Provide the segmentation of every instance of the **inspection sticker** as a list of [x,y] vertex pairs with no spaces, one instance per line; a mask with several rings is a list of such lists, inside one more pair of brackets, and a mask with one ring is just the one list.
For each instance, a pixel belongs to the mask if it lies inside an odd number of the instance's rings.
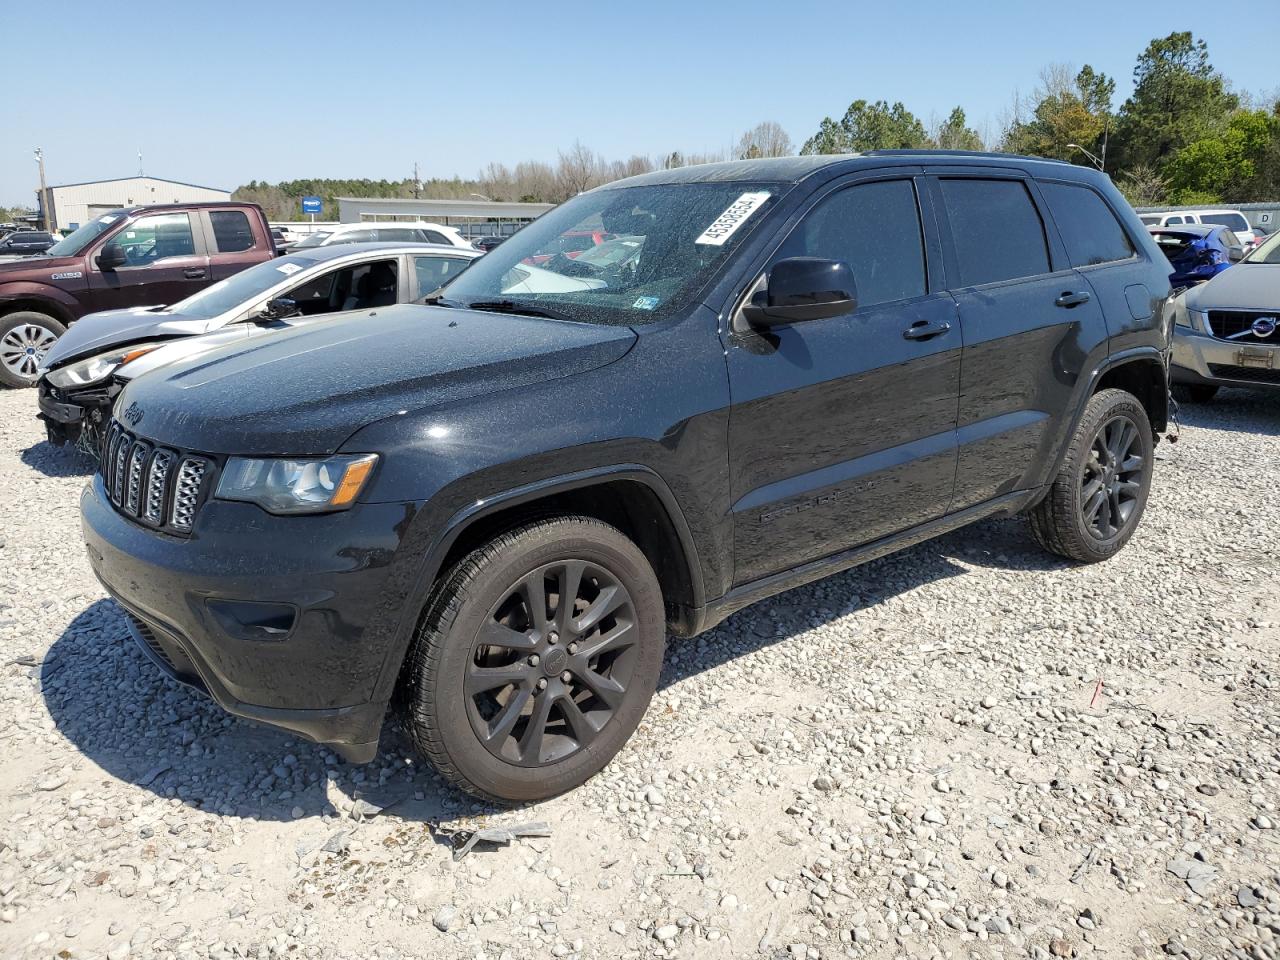
[[727,208],[694,242],[698,244],[722,246],[742,224],[770,197],[770,192],[745,192]]
[[646,310],[650,311],[655,309],[660,302],[660,298],[653,296],[642,296],[637,298],[633,304],[633,308]]
[[277,266],[276,269],[287,276],[298,272],[302,269],[299,265],[291,263],[285,263]]

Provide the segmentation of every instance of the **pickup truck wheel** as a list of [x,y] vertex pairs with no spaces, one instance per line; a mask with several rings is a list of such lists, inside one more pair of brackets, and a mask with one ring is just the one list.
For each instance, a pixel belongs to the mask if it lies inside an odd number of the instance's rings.
[[0,382],[7,386],[17,388],[34,386],[37,379],[37,371],[47,351],[66,330],[60,322],[45,314],[32,311],[17,311],[0,317]]
[[1029,514],[1032,536],[1047,550],[1080,562],[1097,562],[1113,556],[1130,539],[1145,509],[1152,474],[1154,444],[1149,420],[1144,408],[1132,394],[1120,389],[1101,390],[1091,398],[1048,494]]
[[482,798],[502,802],[530,802],[552,797],[582,784],[606,765],[635,731],[657,685],[665,644],[665,614],[659,583],[643,552],[616,528],[590,517],[563,517],[530,523],[504,534],[465,557],[448,573],[430,600],[406,672],[406,726],[418,747],[453,785]]

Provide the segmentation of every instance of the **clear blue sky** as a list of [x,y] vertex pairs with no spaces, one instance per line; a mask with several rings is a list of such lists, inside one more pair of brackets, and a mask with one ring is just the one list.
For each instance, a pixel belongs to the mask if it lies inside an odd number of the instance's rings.
[[1088,62],[1118,80],[1117,105],[1129,94],[1134,60],[1150,39],[1188,27],[1208,42],[1212,60],[1238,90],[1261,92],[1276,88],[1280,6],[1272,0],[1215,5],[1080,0],[1057,5],[999,0],[980,4],[811,2],[739,2],[523,3],[489,0],[449,3],[331,0],[192,3],[133,0],[124,4],[2,2],[0,19],[10,82],[0,102],[0,204],[32,202],[37,181],[32,147],[43,146],[51,184],[132,175],[140,147],[148,174],[231,189],[253,178],[272,181],[312,176],[394,178],[409,176],[416,159],[424,176],[474,175],[487,161],[555,160],[557,150],[577,138],[607,157],[723,149],[758,120],[777,119],[799,146],[826,114],[838,117],[854,98],[900,100],[925,121],[960,104],[975,127],[995,130],[1014,90],[1030,93],[1044,64]]

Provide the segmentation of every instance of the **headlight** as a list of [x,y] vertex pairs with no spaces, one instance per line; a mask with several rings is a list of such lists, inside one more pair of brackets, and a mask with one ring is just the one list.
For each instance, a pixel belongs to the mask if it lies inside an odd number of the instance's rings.
[[120,366],[160,346],[160,342],[150,344],[139,344],[106,352],[52,371],[47,374],[47,381],[56,388],[65,389],[93,384],[106,379]]
[[220,499],[252,502],[273,514],[319,513],[347,509],[352,505],[371,474],[378,458],[375,454],[363,455],[340,455],[322,459],[246,458],[232,457],[219,478],[215,496]]

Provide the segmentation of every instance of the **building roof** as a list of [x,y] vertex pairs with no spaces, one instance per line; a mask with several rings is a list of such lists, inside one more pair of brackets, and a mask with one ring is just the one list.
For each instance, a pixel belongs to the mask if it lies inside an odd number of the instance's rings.
[[196,184],[148,175],[134,175],[134,176],[104,179],[100,180],[58,184],[50,184],[48,189],[54,189],[138,180],[154,180],[160,182],[226,193],[232,192],[223,188]]

